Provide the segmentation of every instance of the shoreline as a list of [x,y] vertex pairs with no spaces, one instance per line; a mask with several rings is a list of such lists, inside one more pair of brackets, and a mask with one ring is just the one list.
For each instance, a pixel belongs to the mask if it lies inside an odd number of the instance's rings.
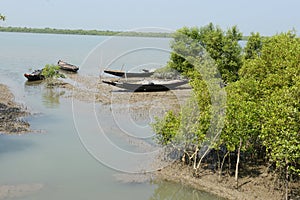
[[[232,199],[250,200],[259,199],[270,200],[283,199],[282,192],[275,187],[275,177],[267,173],[266,167],[260,166],[259,175],[255,176],[251,176],[251,174],[247,174],[239,179],[240,185],[239,190],[235,189],[234,177],[223,175],[220,181],[217,173],[210,170],[202,170],[201,176],[197,178],[193,176],[193,169],[179,161],[177,161],[164,168],[149,175],[153,177],[150,180],[144,177],[142,179],[138,176],[128,180],[127,176],[118,178],[124,181],[134,182],[153,181],[153,182],[166,181],[182,184],[188,187],[215,195],[225,199],[234,200]],[[76,86],[65,82],[58,83],[55,87],[66,90],[66,94],[62,95],[63,98],[74,98],[77,100],[84,102],[94,102],[101,103],[105,105],[113,103],[118,104],[124,103],[123,98],[126,93],[114,92],[111,91],[112,87],[105,85],[94,80],[91,80],[87,77],[76,77],[76,81],[80,83],[81,87]],[[147,104],[156,97],[158,101],[162,101],[165,97],[173,99],[174,102],[172,106],[181,105],[182,102],[174,101],[178,99],[188,98],[190,92],[183,90],[178,90],[173,94],[172,92],[154,93],[143,93],[127,94],[128,101],[125,101],[134,105],[142,101]],[[29,114],[19,105],[14,100],[14,96],[7,86],[0,83],[0,89],[4,92],[0,99],[0,103],[7,105],[10,108],[16,108],[17,113],[13,114],[17,119],[27,116]],[[18,134],[28,132],[30,131],[28,122],[26,127],[26,130],[19,132],[12,132]],[[133,112],[142,110],[146,107],[139,106]],[[17,123],[17,120],[13,120],[12,123]],[[92,86],[97,86],[96,89]],[[1,129],[2,120],[0,126]],[[6,133],[10,134],[11,132]]]
[[272,188],[267,186],[274,185],[274,177],[267,173],[262,172],[266,169],[264,168],[261,169],[262,174],[256,177],[246,176],[239,179],[240,185],[238,189],[235,189],[235,184],[234,177],[227,176],[223,175],[220,181],[218,178],[218,174],[212,170],[202,169],[201,176],[197,177],[193,176],[193,171],[192,167],[186,165],[178,161],[177,161],[160,170],[155,173],[155,181],[167,181],[182,184],[185,186],[202,191],[210,193],[224,199],[233,200],[277,200],[283,199],[282,193],[278,190]]
[[0,133],[7,134],[21,134],[26,133],[30,131],[30,125],[26,120],[22,119],[30,114],[20,105],[15,102],[13,93],[10,90],[5,84],[0,83],[0,89],[1,93],[0,100]]

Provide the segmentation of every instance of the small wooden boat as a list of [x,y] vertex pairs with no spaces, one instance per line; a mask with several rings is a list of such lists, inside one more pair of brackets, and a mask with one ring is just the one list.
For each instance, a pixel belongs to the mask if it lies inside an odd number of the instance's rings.
[[42,69],[38,69],[40,70],[36,70],[31,73],[25,73],[24,76],[29,80],[27,81],[32,81],[43,80],[45,78],[42,74]]
[[61,60],[59,60],[58,63],[57,63],[60,68],[60,69],[73,72],[77,72],[79,69],[80,68],[76,66],[68,63]]
[[180,86],[185,84],[188,83],[188,80],[182,80],[162,81],[146,81],[131,83],[127,82],[123,82],[107,81],[103,80],[102,82],[117,87],[131,91],[136,92],[149,92],[166,91],[175,89]]
[[112,75],[124,78],[139,77],[150,77],[155,72],[151,72],[148,70],[143,69],[142,72],[128,72],[120,70],[104,70],[104,72]]

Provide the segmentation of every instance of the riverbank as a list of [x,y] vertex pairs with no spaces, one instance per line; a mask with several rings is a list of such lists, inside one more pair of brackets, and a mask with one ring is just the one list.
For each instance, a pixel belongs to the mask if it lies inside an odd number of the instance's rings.
[[0,89],[1,93],[0,100],[0,133],[15,134],[25,133],[29,131],[30,130],[30,126],[28,122],[26,122],[23,118],[27,116],[28,114],[22,106],[18,104],[14,101],[14,96],[7,86],[3,84],[0,84]]
[[[117,180],[127,183],[138,183],[151,180],[156,181],[169,181],[179,183],[195,189],[211,193],[226,199],[243,199],[247,200],[262,199],[270,200],[283,199],[283,192],[274,184],[278,184],[276,177],[269,173],[265,166],[257,166],[249,173],[244,173],[239,179],[239,189],[235,189],[235,185],[234,177],[226,175],[222,176],[220,181],[218,175],[210,170],[205,170],[201,173],[201,177],[193,177],[193,169],[179,162],[175,162],[155,173],[148,176],[117,175]],[[80,101],[87,102],[92,102],[105,104],[109,106],[113,109],[116,108],[120,112],[124,109],[129,111],[130,116],[135,120],[133,113],[137,113],[139,119],[149,117],[149,113],[162,116],[165,111],[171,109],[179,111],[189,97],[191,89],[182,89],[164,92],[144,93],[137,93],[125,92],[115,87],[104,84],[99,80],[76,75],[68,77],[77,83],[73,85],[60,85],[64,88],[72,92],[66,92],[64,97],[69,98],[73,98]],[[143,147],[137,146],[142,148],[146,146],[143,142]],[[139,143],[137,140],[135,143]]]
[[202,170],[200,177],[194,177],[192,168],[180,162],[175,162],[164,168],[156,173],[156,181],[169,181],[179,183],[198,190],[205,191],[223,198],[231,200],[278,200],[283,199],[282,192],[276,190],[274,185],[276,180],[272,175],[266,172],[266,167],[262,166],[256,167],[260,175],[254,176],[250,174],[244,176],[239,179],[240,184],[239,189],[235,189],[235,184],[234,177],[224,176],[219,180],[218,174],[213,172],[210,170]]
[[[85,102],[92,102],[110,105],[114,105],[119,107],[111,107],[118,110],[124,106],[124,104],[129,105],[130,117],[138,116],[138,119],[149,117],[149,113],[157,115],[162,114],[167,110],[172,108],[179,109],[190,94],[190,89],[177,90],[164,92],[144,93],[137,93],[125,92],[114,87],[101,83],[100,79],[81,76],[75,74],[69,76],[70,80],[67,82],[62,82],[52,87],[59,87],[59,89],[65,91],[63,98],[71,98]],[[239,179],[240,187],[238,190],[234,188],[235,185],[233,177],[225,176],[219,182],[218,175],[209,170],[203,171],[200,177],[194,177],[192,169],[181,163],[173,163],[150,176],[153,181],[169,181],[179,183],[195,189],[208,192],[227,199],[243,199],[247,200],[262,199],[271,200],[282,199],[282,193],[278,190],[274,189],[275,179],[271,174],[266,173],[266,169],[262,166],[257,168],[259,172],[257,176],[252,176],[251,174],[247,174]],[[19,118],[27,115],[26,111],[22,111],[22,107],[14,102],[14,97],[7,86],[0,84],[0,89],[4,92],[0,99],[0,103],[8,105],[8,108],[16,108],[17,113],[12,114],[11,116],[18,116],[12,123],[17,124]],[[128,177],[118,176],[117,179],[126,182],[133,182],[137,183],[150,180],[143,176],[133,177],[131,181]],[[1,191],[0,185],[0,200],[2,196],[7,197],[11,187],[3,186]],[[137,146],[145,148],[145,143],[141,143],[137,140],[135,142]],[[16,189],[17,193],[20,190]],[[9,117],[8,119],[13,119]],[[28,128],[29,131],[29,123]]]

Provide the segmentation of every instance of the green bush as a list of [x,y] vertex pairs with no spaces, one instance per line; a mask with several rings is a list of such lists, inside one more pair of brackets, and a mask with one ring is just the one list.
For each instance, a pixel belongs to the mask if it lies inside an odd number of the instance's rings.
[[47,79],[60,78],[65,78],[65,75],[60,73],[59,72],[60,67],[56,65],[51,65],[47,64],[47,66],[46,64],[42,71],[42,75]]

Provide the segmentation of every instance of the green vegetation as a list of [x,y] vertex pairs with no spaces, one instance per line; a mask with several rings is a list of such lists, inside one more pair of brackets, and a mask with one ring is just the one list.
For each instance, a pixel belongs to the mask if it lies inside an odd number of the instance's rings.
[[244,54],[245,52],[244,58],[247,59],[255,58],[255,56],[259,56],[262,48],[262,38],[259,33],[254,33],[252,32],[250,37],[248,37],[248,40],[245,48],[244,49]]
[[16,27],[0,27],[0,32],[14,32],[35,33],[56,34],[63,34],[84,35],[92,35],[113,36],[120,36],[149,37],[160,37],[164,38],[166,37],[170,37],[170,33],[147,32],[132,32],[113,31],[105,30],[107,31],[93,30],[85,30],[79,29],[75,30],[65,29],[45,28],[36,28]]
[[[225,32],[219,27],[216,27],[212,24],[207,25],[207,26],[200,28],[195,27],[190,29],[186,27],[180,29],[173,34],[174,40],[170,47],[175,51],[171,55],[171,59],[169,65],[180,72],[185,73],[187,76],[189,72],[193,73],[194,69],[194,65],[189,62],[185,62],[187,58],[192,56],[197,60],[199,55],[208,55],[212,58],[221,74],[222,78],[225,82],[230,82],[234,81],[238,79],[238,75],[237,73],[242,64],[241,48],[238,43],[238,41],[242,40],[242,34],[238,31],[237,27],[233,27]],[[187,49],[186,44],[189,44],[188,48]],[[199,63],[198,61],[195,63]]]
[[[210,23],[207,27],[195,28],[181,28],[174,35],[174,40],[171,45],[173,50],[168,66],[182,73],[190,78],[190,83],[193,89],[193,96],[186,106],[178,113],[169,112],[164,117],[153,124],[153,129],[157,134],[157,138],[160,144],[168,146],[179,155],[178,159],[193,166],[197,175],[201,169],[201,163],[206,161],[206,166],[211,164],[221,177],[225,166],[229,174],[235,173],[236,188],[239,188],[238,179],[240,170],[245,170],[254,163],[258,165],[269,165],[269,171],[278,175],[285,187],[286,199],[291,192],[290,184],[294,182],[299,182],[300,177],[300,41],[293,32],[279,34],[272,37],[264,38],[257,33],[252,33],[244,49],[238,45],[238,41],[242,39],[242,35],[235,26],[224,31]],[[220,76],[224,82],[220,81]]]
[[61,78],[65,78],[65,75],[59,72],[60,67],[56,65],[54,65],[46,64],[42,71],[42,75],[45,77],[46,83],[46,87],[51,88],[53,87],[61,84],[61,81],[56,79]]
[[59,71],[60,67],[56,65],[51,65],[47,64],[47,66],[46,64],[42,71],[42,75],[47,79],[61,78],[65,78],[64,74],[59,73]]
[[178,73],[178,71],[174,69],[169,66],[167,66],[160,68],[156,69],[153,75],[152,76],[153,78],[164,79],[176,79],[181,77],[180,73]]

